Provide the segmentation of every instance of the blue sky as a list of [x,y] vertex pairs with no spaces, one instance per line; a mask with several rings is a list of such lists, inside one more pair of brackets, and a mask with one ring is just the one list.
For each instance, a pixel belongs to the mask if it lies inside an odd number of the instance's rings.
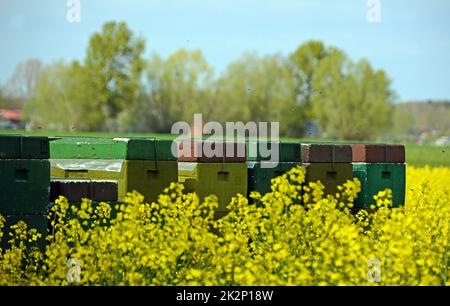
[[368,23],[366,17],[367,11],[366,0],[242,0],[238,1],[226,0],[209,1],[205,0],[130,0],[126,1],[112,0],[81,0],[81,23],[70,23],[66,20],[67,0],[0,0],[0,83],[4,84],[12,73],[16,64],[29,58],[36,57],[47,63],[60,59],[68,60],[83,59],[89,36],[100,28],[105,21],[114,20],[126,21],[134,32],[146,39],[146,58],[154,51],[166,56],[180,48],[201,49],[208,60],[218,73],[224,70],[228,63],[247,51],[257,51],[260,55],[276,53],[288,54],[304,41],[311,39],[319,39],[344,50],[354,59],[367,58],[375,67],[384,69],[393,81],[393,88],[402,100],[450,99],[450,0],[381,0],[381,23]]

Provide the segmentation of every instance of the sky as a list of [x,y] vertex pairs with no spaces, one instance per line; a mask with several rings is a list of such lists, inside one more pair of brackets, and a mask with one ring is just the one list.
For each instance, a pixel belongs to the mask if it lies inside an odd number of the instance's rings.
[[306,40],[317,39],[343,50],[354,60],[367,58],[375,68],[385,70],[392,81],[392,86],[401,101],[450,99],[450,0],[378,0],[381,6],[379,23],[367,22],[367,0],[209,0],[80,0],[80,23],[67,21],[68,0],[0,0],[0,84],[4,84],[13,72],[17,64],[30,58],[38,58],[47,64],[62,59],[67,61],[84,58],[89,38],[93,33],[100,30],[103,23],[110,20],[125,21],[134,32],[146,40],[146,59],[154,52],[166,57],[179,48],[200,49],[217,73],[224,71],[228,64],[246,52],[256,52],[261,55],[278,53],[286,56]]

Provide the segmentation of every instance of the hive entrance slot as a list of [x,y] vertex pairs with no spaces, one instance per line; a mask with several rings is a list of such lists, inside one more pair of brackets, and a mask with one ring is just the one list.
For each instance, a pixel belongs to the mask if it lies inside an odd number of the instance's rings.
[[335,171],[327,171],[327,180],[336,180],[337,178],[337,172]]
[[276,176],[282,176],[285,172],[284,171],[276,170],[275,173]]
[[16,182],[26,182],[28,179],[28,169],[16,169],[15,172],[15,178]]
[[150,179],[157,179],[159,175],[159,171],[157,170],[153,170],[153,169],[151,170],[147,170],[147,178]]
[[229,179],[229,175],[230,173],[226,171],[219,171],[218,174],[218,180],[221,181],[227,181]]

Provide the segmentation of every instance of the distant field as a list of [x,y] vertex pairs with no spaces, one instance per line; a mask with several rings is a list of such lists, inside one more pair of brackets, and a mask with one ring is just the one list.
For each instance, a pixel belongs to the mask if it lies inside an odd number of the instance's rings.
[[426,165],[433,166],[450,166],[450,146],[443,147],[427,145],[422,145],[406,144],[406,153],[407,163],[411,165],[418,166],[422,166]]
[[[423,166],[427,165],[435,167],[438,166],[446,166],[450,167],[450,147],[448,146],[439,147],[439,146],[426,145],[406,144],[406,159],[408,164],[415,166]],[[176,136],[168,134],[139,134],[115,133],[113,134],[105,132],[66,132],[44,131],[5,131],[0,130],[0,134],[17,134],[39,136],[70,136],[99,137],[153,137],[163,139],[172,139]],[[319,139],[294,139],[290,138],[285,140],[294,141],[321,142],[333,142],[331,141],[326,141]],[[341,143],[346,143],[343,141],[338,141]]]
[[17,130],[13,131],[9,130],[0,130],[0,134],[15,134],[35,136],[44,136],[55,137],[59,136],[66,137],[74,137],[78,136],[85,137],[152,137],[166,139],[171,139],[175,137],[174,135],[167,134],[135,133],[131,134],[127,133],[114,133],[114,134],[107,132],[73,132],[65,131],[61,132],[53,131],[27,131]]

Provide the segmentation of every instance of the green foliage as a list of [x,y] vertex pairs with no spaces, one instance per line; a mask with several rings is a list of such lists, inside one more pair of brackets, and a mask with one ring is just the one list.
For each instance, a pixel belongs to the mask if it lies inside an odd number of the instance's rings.
[[6,89],[5,91],[4,87],[0,86],[0,109],[3,108],[9,109],[7,108],[16,109],[21,108],[22,102],[24,102],[18,99],[14,98],[13,98],[7,94]]
[[280,122],[280,131],[284,136],[297,125],[302,125],[303,122],[298,120],[301,114],[295,102],[294,91],[294,84],[284,58],[278,55],[259,57],[255,53],[250,53],[243,56],[230,64],[227,70],[218,81],[218,86],[216,105],[219,112],[218,117],[223,121],[244,121],[267,122],[276,121]]
[[424,141],[431,141],[440,136],[450,135],[450,102],[441,101],[443,102],[408,102],[395,105],[395,111],[394,115],[396,119],[394,127],[394,135],[404,135],[408,132],[417,135],[423,133],[428,137]]
[[391,133],[395,138],[405,139],[413,132],[414,118],[413,114],[409,111],[397,104],[394,108],[392,116],[393,116],[393,123]]
[[383,71],[375,71],[365,59],[355,63],[348,58],[343,51],[332,47],[326,47],[321,41],[308,41],[289,56],[290,69],[295,83],[295,90],[296,100],[303,112],[303,120],[316,119],[323,131],[330,137],[357,140],[362,140],[377,137],[386,131],[386,127],[391,123],[391,106],[394,96],[390,88],[390,82]]
[[440,146],[424,145],[406,144],[406,150],[407,164],[417,166],[424,166],[426,165],[434,167],[444,166],[449,167],[450,165],[450,146]]
[[143,131],[170,132],[173,123],[182,120],[191,122],[194,113],[201,113],[208,118],[210,110],[215,107],[210,103],[213,90],[213,70],[205,59],[200,51],[189,51],[182,49],[172,54],[166,60],[154,53],[148,64],[146,71],[146,81],[138,103],[134,107],[132,112],[134,121],[137,125],[136,130]]
[[295,95],[297,103],[302,107],[303,119],[313,117],[311,112],[312,108],[311,102],[313,94],[317,93],[317,89],[313,88],[313,82],[314,78],[317,73],[320,63],[330,54],[331,49],[326,47],[321,41],[312,40],[300,45],[289,57],[289,66],[295,86]]
[[45,68],[37,85],[35,97],[30,100],[25,109],[26,115],[31,121],[35,128],[62,130],[88,130],[99,129],[103,120],[102,114],[98,112],[98,101],[94,98],[95,94],[86,76],[85,68],[75,61],[69,65],[61,61]]
[[4,94],[8,103],[8,106],[12,108],[22,108],[26,105],[27,101],[34,97],[36,85],[39,79],[43,69],[44,65],[39,59],[32,58],[27,60],[16,65],[15,69],[12,75],[4,85]]
[[333,49],[319,65],[313,79],[313,88],[318,90],[318,94],[312,95],[312,110],[321,127],[330,137],[334,137],[351,140],[361,140],[370,139],[380,135],[388,129],[391,123],[392,103],[395,96],[390,88],[390,82],[383,70],[374,70],[366,60],[361,60],[355,63],[349,59],[342,51]]
[[3,90],[1,86],[0,87],[0,107],[4,107],[3,106],[5,102],[4,101],[4,98],[5,100]]
[[141,73],[144,66],[142,56],[145,46],[143,39],[135,38],[132,32],[124,22],[108,22],[104,24],[100,33],[95,33],[90,39],[85,62],[86,71],[97,100],[102,109],[104,115],[107,120],[107,128],[110,130],[115,130],[117,126],[116,120],[119,114],[125,109],[132,104],[137,97],[139,90]]
[[[25,104],[26,113],[35,127],[59,130],[107,130],[111,132],[148,132],[169,133],[173,123],[181,120],[191,122],[194,113],[202,113],[204,121],[280,122],[281,136],[303,137],[305,125],[308,121],[316,120],[328,137],[358,140],[374,138],[383,135],[391,124],[393,112],[392,104],[394,97],[389,80],[383,70],[374,70],[365,59],[354,63],[340,50],[330,47],[319,41],[309,41],[301,45],[287,57],[279,55],[258,56],[254,53],[248,53],[229,64],[223,74],[216,78],[213,69],[199,50],[190,51],[182,49],[163,59],[155,53],[147,62],[142,56],[145,46],[144,40],[135,36],[124,22],[106,22],[100,31],[91,36],[84,62],[68,64],[60,62],[46,66],[38,73],[33,73],[41,69],[18,69],[15,85],[16,90],[26,88],[24,96],[29,102]],[[398,127],[391,130],[405,131]]]

